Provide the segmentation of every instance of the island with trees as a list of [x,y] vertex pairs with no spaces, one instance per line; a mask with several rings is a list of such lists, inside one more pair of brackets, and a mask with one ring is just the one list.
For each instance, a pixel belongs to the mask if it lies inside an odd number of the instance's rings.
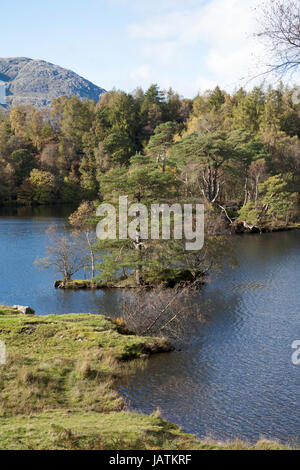
[[[97,204],[108,202],[115,204],[119,195],[127,195],[129,202],[157,203],[201,203],[205,204],[206,236],[206,252],[201,252],[201,258],[223,243],[217,235],[225,235],[230,231],[270,231],[299,227],[300,129],[300,88],[281,85],[275,88],[259,86],[248,92],[242,89],[230,94],[218,88],[196,96],[194,100],[182,99],[174,91],[163,92],[154,84],[144,93],[140,88],[131,94],[119,91],[107,92],[96,106],[91,100],[82,102],[76,98],[61,97],[53,102],[51,110],[17,107],[1,115],[0,130],[0,160],[1,174],[0,203],[25,205],[63,203],[76,203],[79,207],[70,219],[74,231],[83,233],[92,280],[100,276],[104,284],[115,283],[117,272],[125,280],[129,271],[137,268],[138,255],[131,242],[101,243],[94,249],[95,222],[91,209],[95,211]],[[180,243],[164,243],[158,241],[144,244],[143,262],[144,277],[143,282],[151,284],[151,279],[160,279],[169,260],[183,260],[181,270],[195,271],[196,253],[185,256]],[[74,272],[65,273],[64,280],[69,281],[82,265],[79,261]],[[102,268],[99,275],[96,251],[101,252]],[[198,271],[205,271],[207,263],[205,259]]]

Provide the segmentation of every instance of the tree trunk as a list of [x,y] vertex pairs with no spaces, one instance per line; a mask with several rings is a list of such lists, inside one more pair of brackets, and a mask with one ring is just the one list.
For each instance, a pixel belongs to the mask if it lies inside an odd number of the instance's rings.
[[65,273],[64,275],[64,279],[63,282],[65,286],[71,279],[71,277],[69,273]]
[[86,232],[86,237],[89,248],[90,253],[91,267],[91,282],[92,286],[94,285],[95,271],[95,257],[92,245],[90,241],[89,234],[90,233]]
[[140,269],[136,269],[135,273],[136,277],[136,283],[137,285],[141,285],[142,283],[141,273]]
[[246,176],[245,179],[244,192],[245,196],[244,197],[244,201],[243,206],[247,206],[246,205],[248,201],[248,176]]
[[135,272],[136,280],[137,285],[142,285],[142,271],[141,254],[142,246],[141,239],[141,235],[139,230],[137,230],[136,233],[135,246],[138,251],[138,266]]

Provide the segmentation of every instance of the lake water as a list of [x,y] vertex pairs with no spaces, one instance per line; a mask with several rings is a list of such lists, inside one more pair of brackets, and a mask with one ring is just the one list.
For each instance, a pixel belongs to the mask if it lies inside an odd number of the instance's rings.
[[[105,292],[98,290],[94,292],[81,290],[77,291],[66,291],[59,289],[54,289],[54,281],[61,278],[61,274],[55,273],[52,269],[38,270],[34,263],[37,258],[46,256],[46,247],[49,241],[45,232],[49,226],[55,225],[60,233],[68,232],[67,217],[75,208],[55,206],[55,207],[22,208],[14,209],[0,209],[0,303],[24,305],[28,305],[33,308],[37,314],[92,313],[116,314],[118,293],[115,291]],[[84,278],[85,273],[79,273],[78,278]]]
[[[235,270],[229,269],[214,278],[203,290],[200,302],[209,321],[193,333],[191,343],[180,351],[151,357],[143,371],[139,371],[121,390],[132,408],[147,413],[160,407],[163,417],[181,425],[184,430],[196,434],[201,437],[210,436],[223,440],[237,437],[254,441],[262,436],[300,444],[300,367],[292,364],[292,342],[300,338],[300,231],[282,233],[236,237],[235,248],[239,264]],[[0,303],[30,305],[39,314],[55,313],[88,312],[112,315],[118,313],[118,291],[63,291],[53,289],[53,282],[59,276],[51,271],[38,271],[33,264],[37,256],[44,256],[47,243],[46,228],[54,223],[62,232],[66,230],[65,217],[72,209],[42,208],[32,212],[27,209],[0,212]]]

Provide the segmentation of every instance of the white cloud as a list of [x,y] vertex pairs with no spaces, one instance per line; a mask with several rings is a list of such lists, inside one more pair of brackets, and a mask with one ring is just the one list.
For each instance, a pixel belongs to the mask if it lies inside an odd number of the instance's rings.
[[[258,61],[266,54],[262,46],[254,37],[256,29],[256,17],[255,8],[261,0],[213,0],[202,2],[181,2],[187,8],[183,10],[175,9],[180,3],[172,0],[173,9],[162,14],[160,11],[147,17],[144,21],[130,25],[128,29],[131,38],[140,42],[140,54],[154,64],[167,67],[172,62],[174,67],[185,66],[191,76],[191,81],[201,86],[208,84],[219,84],[228,88],[233,88],[241,85],[240,81],[256,74]],[[204,71],[199,75],[199,62]],[[195,69],[198,62],[198,70]]]
[[150,0],[152,1],[146,0],[106,0],[109,2],[115,4],[129,7],[138,10],[148,12],[152,12],[152,14],[155,9],[159,12],[172,9],[179,9],[177,10],[189,8],[196,6],[200,6],[198,5],[206,0]]
[[167,13],[164,17],[159,14],[147,19],[143,22],[130,25],[128,29],[129,32],[133,38],[139,38],[151,40],[165,40],[173,38],[180,39],[181,33],[187,29],[190,18],[188,14],[179,12],[175,12]]
[[202,76],[198,76],[195,81],[194,87],[197,92],[204,92],[207,90],[214,89],[218,84],[218,82],[214,80],[207,79],[206,77]]
[[130,25],[128,29],[132,37],[153,40],[163,40],[176,39],[182,43],[191,45],[203,40],[212,40],[214,43],[223,42],[224,38],[223,33],[225,32],[226,40],[234,40],[238,37],[244,36],[252,33],[255,21],[253,13],[255,6],[259,0],[211,0],[193,9],[187,8],[182,11],[174,9],[170,12],[166,12],[163,17],[160,10],[158,10],[145,20],[141,22]]
[[175,41],[163,41],[159,43],[149,43],[145,44],[142,48],[142,52],[146,57],[151,59],[155,58],[155,62],[156,61],[164,65],[173,60],[175,56],[178,51],[178,43]]
[[150,67],[147,65],[141,65],[133,70],[130,75],[131,79],[134,80],[149,80],[151,75]]

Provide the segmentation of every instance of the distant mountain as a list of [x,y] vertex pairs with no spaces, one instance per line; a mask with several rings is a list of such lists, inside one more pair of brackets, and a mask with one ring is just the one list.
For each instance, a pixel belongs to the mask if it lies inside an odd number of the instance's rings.
[[74,95],[83,100],[87,98],[98,102],[100,98],[106,91],[71,71],[44,61],[20,57],[22,58],[0,58],[0,85],[2,81],[2,94],[4,86],[6,91],[6,106],[21,104],[28,105],[33,105],[37,107],[46,107],[50,105],[53,99],[63,95],[73,96]]

